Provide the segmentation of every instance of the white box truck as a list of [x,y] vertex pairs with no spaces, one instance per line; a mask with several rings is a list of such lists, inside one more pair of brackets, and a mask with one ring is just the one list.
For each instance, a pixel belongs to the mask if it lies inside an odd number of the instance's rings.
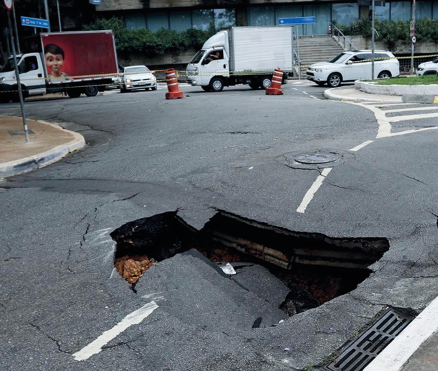
[[206,91],[221,91],[224,86],[231,86],[239,84],[248,84],[252,89],[265,88],[270,86],[273,73],[276,68],[280,68],[284,73],[284,81],[293,70],[293,60],[292,27],[233,27],[228,30],[220,31],[207,40],[200,51],[198,51],[186,68],[187,82],[194,86],[200,86]]
[[[102,31],[88,31],[49,33],[40,33],[41,52],[32,52],[17,55],[17,62],[21,86],[24,98],[31,96],[62,92],[73,98],[78,97],[83,93],[89,96],[93,96],[118,81],[118,68],[113,31],[109,30]],[[19,101],[18,88],[13,57],[8,58],[0,71],[0,102]]]

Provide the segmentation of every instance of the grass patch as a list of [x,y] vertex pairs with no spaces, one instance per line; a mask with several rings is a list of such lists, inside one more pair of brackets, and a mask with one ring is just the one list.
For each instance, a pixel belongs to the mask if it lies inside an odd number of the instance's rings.
[[406,77],[401,77],[386,79],[373,80],[376,84],[381,85],[429,85],[438,84],[438,75],[422,75],[424,76]]

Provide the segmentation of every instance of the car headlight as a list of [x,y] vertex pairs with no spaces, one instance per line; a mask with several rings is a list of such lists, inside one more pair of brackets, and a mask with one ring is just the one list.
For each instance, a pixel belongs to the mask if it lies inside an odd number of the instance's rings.
[[417,68],[417,71],[422,71],[424,69],[422,68]]
[[5,77],[0,77],[0,84],[4,82],[3,81],[5,80]]
[[129,77],[127,80],[126,78],[126,83],[130,83],[131,81],[131,80]]
[[314,71],[317,72],[323,72],[323,69],[321,68],[315,68]]

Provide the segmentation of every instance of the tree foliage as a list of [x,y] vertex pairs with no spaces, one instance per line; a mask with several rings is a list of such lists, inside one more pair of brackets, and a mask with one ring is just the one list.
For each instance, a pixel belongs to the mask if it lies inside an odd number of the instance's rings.
[[133,52],[140,52],[150,56],[161,55],[167,52],[171,52],[172,54],[176,54],[191,47],[199,49],[208,38],[215,33],[213,26],[207,31],[191,29],[180,32],[163,28],[156,32],[145,29],[129,30],[125,28],[121,18],[114,17],[109,19],[98,18],[93,23],[83,26],[83,30],[113,30],[115,35],[115,40],[117,52],[122,55],[128,55]]
[[[397,41],[405,41],[410,42],[410,35],[409,31],[410,27],[410,22],[400,21],[387,21],[389,20],[380,21],[376,18],[375,23],[375,28],[376,30],[375,39],[379,41],[384,41],[389,50],[393,50]],[[423,18],[425,19],[416,20],[415,25],[415,34],[418,41],[431,41],[438,42],[438,20],[432,20],[428,18]],[[367,19],[363,19],[352,23],[349,26],[337,25],[345,35],[361,35],[367,38],[371,38],[371,22]]]

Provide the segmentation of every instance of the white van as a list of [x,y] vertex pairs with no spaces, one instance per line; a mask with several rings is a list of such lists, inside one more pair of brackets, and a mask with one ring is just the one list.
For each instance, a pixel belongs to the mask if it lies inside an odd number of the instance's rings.
[[[373,55],[371,50],[358,50],[343,52],[328,62],[321,62],[310,65],[306,72],[307,79],[313,81],[321,86],[326,83],[331,87],[337,87],[343,82],[351,82],[357,80],[369,80],[376,78],[385,78],[396,77],[400,75],[399,62],[391,52],[378,50]],[[372,78],[372,62],[374,56],[374,77]]]

